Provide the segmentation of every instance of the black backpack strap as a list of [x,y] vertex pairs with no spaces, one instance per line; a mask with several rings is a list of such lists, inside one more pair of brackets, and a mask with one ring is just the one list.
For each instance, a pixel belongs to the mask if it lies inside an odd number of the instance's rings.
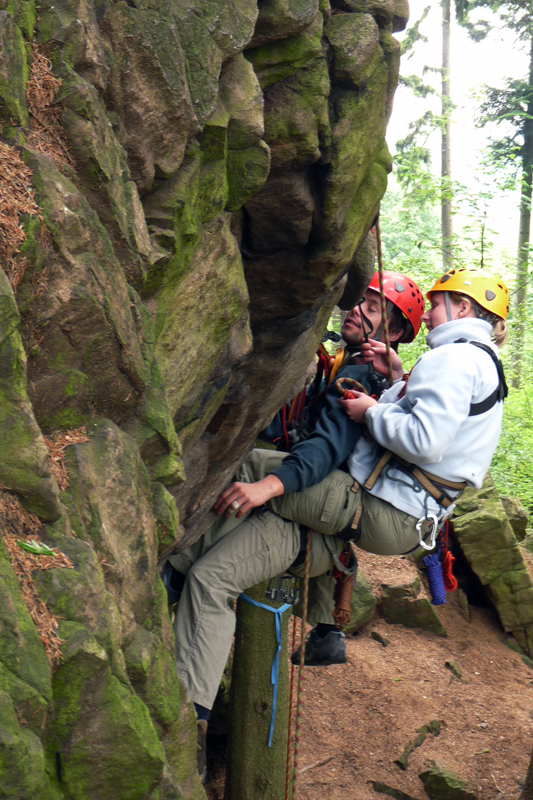
[[489,410],[498,402],[502,402],[508,395],[508,388],[506,382],[502,363],[496,355],[491,347],[483,343],[467,340],[462,338],[454,341],[457,343],[469,343],[483,350],[492,358],[497,370],[499,382],[498,387],[484,400],[478,403],[473,403],[470,407],[469,416],[477,416]]

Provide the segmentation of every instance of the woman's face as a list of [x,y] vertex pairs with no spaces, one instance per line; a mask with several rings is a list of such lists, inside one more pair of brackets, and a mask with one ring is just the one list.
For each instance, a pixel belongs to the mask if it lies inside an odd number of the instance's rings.
[[[448,319],[443,292],[436,292],[431,295],[430,307],[422,316],[422,321],[426,326],[429,331],[448,321]],[[470,315],[471,307],[466,300],[456,304],[450,297],[450,311],[452,320],[462,317],[469,316],[475,316],[473,312]]]

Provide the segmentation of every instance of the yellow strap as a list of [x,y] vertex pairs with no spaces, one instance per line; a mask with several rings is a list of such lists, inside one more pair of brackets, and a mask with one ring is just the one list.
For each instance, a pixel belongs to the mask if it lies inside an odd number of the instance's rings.
[[343,362],[346,354],[345,348],[337,348],[336,353],[333,364],[329,372],[327,385],[330,385]]
[[390,451],[386,451],[380,459],[372,472],[365,483],[363,484],[363,488],[368,491],[368,490],[372,489],[377,479],[381,473],[383,469],[394,454]]

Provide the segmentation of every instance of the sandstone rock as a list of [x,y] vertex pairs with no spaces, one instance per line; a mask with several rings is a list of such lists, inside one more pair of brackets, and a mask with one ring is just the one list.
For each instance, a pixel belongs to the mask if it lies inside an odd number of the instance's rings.
[[348,11],[373,14],[380,27],[392,26],[392,32],[402,31],[405,28],[409,18],[409,8],[407,0],[332,0],[332,7]]
[[120,681],[112,674],[105,651],[84,626],[73,622],[63,622],[59,632],[66,641],[63,650],[64,661],[56,671],[53,682],[54,710],[46,731],[46,746],[50,756],[54,756],[61,779],[61,785],[66,797],[77,797],[81,800],[103,800],[116,793],[141,800],[159,778],[165,762],[164,750],[153,726],[147,708],[128,685]]
[[[28,797],[50,800],[61,800],[61,794],[53,789],[46,767],[45,756],[41,742],[37,735],[20,725],[14,706],[8,694],[0,689],[0,791],[3,797],[23,798]],[[31,763],[31,769],[27,768]]]
[[529,514],[523,506],[518,498],[512,498],[504,496],[501,496],[501,500],[517,541],[522,541],[526,534],[529,518]]
[[25,44],[21,31],[14,22],[9,12],[1,10],[0,15],[0,51],[2,55],[0,62],[0,118],[6,122],[12,119],[17,124],[26,126],[30,123],[25,93],[29,72],[24,50]]
[[426,630],[439,636],[447,637],[447,633],[428,598],[417,598],[420,586],[418,577],[412,585],[392,586],[382,585],[382,610],[383,618],[390,624],[401,624],[407,627]]
[[[186,74],[186,63],[180,39],[182,21],[172,16],[171,5],[157,9],[131,7],[123,3],[110,5],[99,25],[105,41],[113,55],[107,90],[112,100],[116,134],[127,153],[132,175],[141,196],[151,190],[155,176],[162,177],[172,175],[181,165],[188,140],[197,130],[196,108],[192,100]],[[213,109],[214,103],[212,99],[208,104],[209,114]],[[203,75],[204,71],[200,70],[194,74]]]
[[[43,0],[39,5],[39,13],[36,22],[35,39],[41,43],[52,40],[63,45],[55,60],[57,72],[70,72],[70,66],[83,78],[94,85],[102,92],[106,90],[109,65],[98,25],[105,10],[109,3],[105,0],[95,9],[94,4],[88,0],[62,0],[61,4],[53,0]],[[63,60],[63,53],[67,55],[67,59]]]
[[[31,730],[42,723],[42,715],[51,699],[51,672],[47,657],[23,598],[18,580],[12,568],[7,550],[0,541],[0,584],[4,598],[9,598],[9,602],[3,602],[0,607],[0,648],[2,655],[2,662],[0,666],[0,689],[9,695],[21,717],[27,721]],[[43,710],[41,714],[37,713],[40,706]],[[39,716],[38,720],[32,720],[34,715]]]
[[[205,527],[214,500],[272,414],[286,401],[311,362],[334,304],[343,291],[347,268],[367,274],[355,255],[375,217],[391,163],[383,138],[397,78],[397,48],[390,35],[405,12],[403,0],[347,0],[337,16],[325,0],[171,0],[97,0],[44,0],[38,3],[10,0],[0,13],[0,119],[32,170],[43,219],[24,216],[26,271],[15,298],[5,280],[0,285],[0,482],[16,491],[47,525],[42,538],[71,556],[75,569],[40,572],[33,579],[41,598],[63,618],[66,660],[55,674],[52,697],[48,666],[36,685],[8,647],[0,647],[0,689],[10,763],[6,786],[36,800],[68,800],[120,796],[196,800],[204,796],[195,772],[195,716],[173,676],[173,639],[156,559],[171,546],[194,541]],[[72,155],[72,166],[56,166],[50,156],[23,147],[29,120],[24,93],[32,54],[24,41],[37,40],[63,83],[56,103]],[[59,496],[41,433],[88,424],[90,441],[65,450],[69,487]],[[21,602],[17,585],[9,582],[8,595],[15,610]],[[21,639],[21,653],[37,664],[29,644]],[[5,610],[0,636],[11,635]],[[13,712],[33,721],[19,727]],[[28,387],[23,343],[28,355]]]
[[253,39],[250,45],[255,46],[263,43],[294,36],[309,26],[317,15],[318,9],[318,0],[267,0],[261,4]]
[[59,494],[57,484],[51,473],[50,461],[43,437],[37,425],[27,393],[26,368],[26,357],[18,328],[19,316],[12,290],[4,272],[0,268],[0,451],[2,455],[0,462],[0,482],[3,486],[16,492],[22,499],[28,510],[49,521],[57,519],[60,515]]
[[491,479],[487,477],[481,490],[477,492],[469,489],[465,491],[455,509],[453,520],[454,534],[470,566],[487,590],[506,632],[512,633],[525,652],[533,652],[533,585],[502,504]]

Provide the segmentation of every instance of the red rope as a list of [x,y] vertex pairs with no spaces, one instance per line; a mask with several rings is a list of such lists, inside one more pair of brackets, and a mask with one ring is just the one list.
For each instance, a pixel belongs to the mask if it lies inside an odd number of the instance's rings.
[[457,580],[453,574],[453,565],[455,558],[449,550],[448,547],[449,525],[449,520],[445,520],[442,531],[440,535],[440,547],[442,558],[442,566],[443,580],[446,591],[450,592],[454,591],[458,588],[458,584]]
[[290,444],[289,439],[287,428],[287,417],[286,406],[284,406],[281,413],[281,418],[284,437],[285,443],[285,450],[288,452],[290,448]]
[[[287,745],[286,766],[285,800],[289,800],[290,794],[290,787],[291,783],[290,779],[291,767],[291,753],[293,717],[294,689],[294,679],[296,670],[295,665],[291,663],[290,672],[289,712],[288,731]],[[297,627],[296,618],[292,615],[291,620],[292,624],[291,653],[296,649],[296,631]]]
[[386,355],[389,385],[392,386],[393,382],[392,364],[390,350],[390,342],[388,328],[385,297],[384,295],[383,274],[383,268],[381,240],[379,221],[376,221],[376,233],[377,249],[379,273],[380,296],[383,330],[383,335],[386,346]]

